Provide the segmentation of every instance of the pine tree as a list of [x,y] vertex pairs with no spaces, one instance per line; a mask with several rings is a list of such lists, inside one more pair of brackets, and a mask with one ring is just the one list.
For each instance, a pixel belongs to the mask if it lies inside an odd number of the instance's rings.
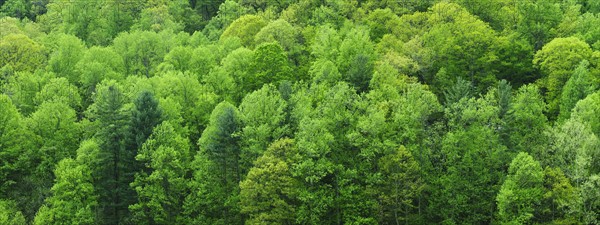
[[90,106],[95,111],[99,128],[95,138],[99,141],[101,150],[98,160],[101,162],[100,177],[95,185],[98,189],[100,207],[102,214],[101,220],[106,224],[118,224],[122,223],[127,215],[127,206],[135,199],[135,195],[129,185],[133,180],[133,173],[130,171],[134,156],[132,152],[126,151],[124,142],[127,135],[127,114],[123,111],[124,97],[116,83],[110,81],[100,87],[97,94],[94,105]]
[[204,131],[198,142],[200,150],[195,157],[193,164],[194,168],[194,177],[190,185],[192,186],[191,195],[187,197],[185,207],[186,215],[190,216],[193,223],[212,224],[216,223],[231,224],[241,224],[242,222],[239,212],[238,195],[239,197],[239,184],[241,177],[239,164],[240,156],[239,138],[237,137],[240,127],[240,121],[237,109],[231,104],[227,102],[223,102],[216,106],[211,115],[209,126]]

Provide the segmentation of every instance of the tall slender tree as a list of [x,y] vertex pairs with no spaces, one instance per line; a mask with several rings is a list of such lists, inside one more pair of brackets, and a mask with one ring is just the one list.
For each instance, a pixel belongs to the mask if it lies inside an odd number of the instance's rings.
[[128,171],[134,159],[134,155],[130,151],[126,151],[124,142],[127,135],[127,115],[123,108],[124,101],[124,96],[121,92],[119,86],[113,81],[108,81],[99,87],[94,104],[90,107],[95,113],[99,128],[96,134],[96,138],[99,142],[101,150],[98,161],[101,161],[101,169],[100,178],[95,185],[98,189],[99,199],[99,206],[102,214],[100,219],[106,224],[119,224],[123,223],[127,215],[127,207],[135,198],[135,194],[129,185],[133,179],[131,171]]

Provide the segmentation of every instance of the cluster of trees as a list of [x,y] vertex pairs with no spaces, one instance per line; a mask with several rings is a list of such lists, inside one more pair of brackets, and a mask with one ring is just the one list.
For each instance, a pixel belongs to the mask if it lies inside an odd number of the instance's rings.
[[600,3],[596,0],[420,0],[410,1],[324,0],[141,0],[125,1],[1,0],[0,5],[0,224],[492,224],[600,224]]

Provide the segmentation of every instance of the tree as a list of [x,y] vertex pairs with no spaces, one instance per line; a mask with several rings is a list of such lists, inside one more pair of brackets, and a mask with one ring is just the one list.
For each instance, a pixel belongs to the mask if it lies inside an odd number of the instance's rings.
[[548,134],[549,141],[546,153],[541,159],[544,164],[560,168],[568,178],[579,184],[587,177],[599,171],[595,164],[599,161],[595,157],[599,154],[600,142],[597,136],[582,122],[576,119],[572,118],[564,123],[555,127]]
[[[248,14],[250,10],[247,8],[240,5],[238,1],[230,0],[226,0],[218,6],[218,11],[217,15],[212,18],[205,27],[203,33],[211,40],[218,40],[221,35],[226,28],[235,20],[239,18],[240,16]],[[201,9],[203,7],[199,7],[203,4],[197,4],[197,9]]]
[[577,103],[571,113],[571,117],[579,121],[584,124],[591,129],[591,130],[596,136],[600,136],[600,120],[597,115],[600,111],[600,106],[598,105],[600,102],[600,91],[595,93],[591,94]]
[[292,74],[292,68],[290,68],[287,56],[280,45],[274,42],[270,43],[264,43],[257,46],[254,55],[254,60],[251,66],[252,68],[252,72],[255,74],[253,78],[249,80],[251,90],[257,90],[265,84],[273,83],[277,84],[277,82],[284,80],[294,81],[295,80]]
[[0,224],[6,224],[23,225],[27,224],[25,219],[23,215],[20,211],[17,210],[17,206],[13,201],[7,200],[2,199],[1,201],[0,199]]
[[374,47],[370,39],[368,32],[364,29],[354,29],[349,32],[341,43],[339,49],[339,55],[337,59],[337,63],[340,72],[343,76],[343,79],[354,86],[354,87],[359,93],[366,92],[369,86],[369,81],[371,80],[373,71],[373,61],[375,57]]
[[288,104],[282,99],[278,90],[272,85],[265,85],[260,89],[247,95],[240,104],[239,109],[240,122],[243,124],[241,129],[240,136],[241,145],[242,149],[240,154],[241,173],[245,175],[252,166],[254,161],[261,156],[270,143],[284,136],[288,135],[289,131],[288,125],[284,124],[285,116],[284,111]]
[[224,39],[230,37],[238,37],[241,41],[242,45],[245,47],[251,48],[255,46],[255,42],[254,40],[255,36],[263,27],[267,25],[267,21],[265,21],[262,17],[255,15],[248,14],[240,17],[234,21],[225,29],[220,38],[220,39]]
[[232,97],[235,102],[240,102],[246,94],[254,90],[254,75],[251,67],[253,63],[254,56],[254,52],[246,48],[242,47],[232,51],[226,57],[221,60],[221,67],[228,75],[234,79],[238,91],[234,93]]
[[38,70],[34,73],[26,72],[15,72],[6,78],[6,82],[3,86],[5,94],[9,96],[15,106],[19,109],[20,113],[26,116],[30,115],[38,104],[35,100],[37,93],[47,84],[49,80],[56,77],[54,73],[43,72],[42,70]]
[[[142,147],[142,145],[150,135],[155,126],[161,123],[162,110],[160,109],[158,101],[154,97],[152,93],[148,91],[142,91],[135,100],[134,103],[135,106],[132,110],[130,129],[129,134],[133,135],[128,146],[131,151],[136,152]],[[136,155],[138,153],[133,153]]]
[[[493,219],[494,209],[494,202],[503,174],[503,168],[510,159],[506,153],[506,147],[501,144],[499,137],[494,128],[499,126],[498,108],[494,102],[495,98],[492,91],[480,99],[470,98],[463,98],[458,102],[448,106],[445,111],[449,131],[443,135],[440,145],[439,156],[434,155],[430,156],[433,161],[441,165],[434,165],[431,176],[437,177],[430,181],[433,188],[430,198],[429,213],[432,220],[444,223],[455,223],[459,221],[467,223],[484,223]],[[454,206],[450,208],[442,207],[449,204]]]
[[[432,7],[432,10],[429,15],[429,22],[432,27],[423,36],[425,47],[431,48],[433,55],[433,72],[438,74],[427,74],[424,81],[429,84],[433,84],[436,89],[441,90],[449,86],[459,77],[470,82],[475,88],[476,93],[481,93],[496,82],[493,65],[496,59],[495,52],[487,50],[493,46],[497,42],[494,30],[487,24],[470,14],[462,7],[453,3],[438,3]],[[440,76],[438,71],[443,67],[448,76]]]
[[92,176],[89,168],[70,158],[67,158],[60,161],[55,171],[56,181],[52,189],[52,195],[46,201],[45,205],[40,208],[34,220],[34,224],[96,224],[95,209],[97,205],[97,199],[92,182]]
[[75,36],[64,34],[60,34],[55,37],[56,50],[51,53],[48,62],[48,66],[49,70],[61,77],[66,77],[71,83],[75,83],[80,80],[79,74],[76,72],[76,68],[75,66],[78,62],[83,56],[85,52],[85,46],[83,42]]
[[127,75],[141,75],[147,77],[153,76],[157,71],[157,67],[171,48],[171,39],[173,35],[168,31],[164,31],[160,33],[156,33],[151,31],[139,31],[125,32],[118,35],[114,40],[114,50],[123,58],[125,69]]
[[0,195],[3,200],[6,197],[7,193],[12,187],[18,179],[19,173],[18,165],[20,156],[25,153],[25,149],[22,147],[29,147],[24,143],[22,138],[27,137],[21,133],[25,130],[23,124],[23,120],[16,107],[13,105],[8,96],[0,93]]
[[498,214],[501,222],[509,224],[521,224],[530,222],[536,215],[534,214],[536,205],[540,203],[544,191],[543,187],[544,173],[539,163],[532,157],[526,153],[520,152],[513,160],[510,165],[507,177],[500,190],[496,199],[498,206]]
[[40,105],[45,102],[60,102],[64,103],[73,109],[80,110],[82,106],[82,102],[81,97],[78,91],[77,87],[72,84],[64,77],[50,79],[39,92],[37,92],[34,98],[34,102],[38,105]]
[[542,87],[546,89],[546,98],[548,105],[549,118],[554,119],[558,115],[560,102],[560,97],[563,87],[568,80],[573,71],[582,60],[589,60],[591,56],[592,52],[589,45],[575,37],[570,37],[566,38],[558,38],[554,39],[543,47],[542,49],[535,54],[533,62],[540,70],[546,76],[539,81]]
[[578,101],[583,99],[593,92],[596,88],[592,78],[587,68],[590,64],[584,59],[577,67],[563,88],[560,103],[560,112],[559,119],[564,121],[570,117],[571,111],[574,108]]
[[10,34],[0,38],[0,65],[9,65],[16,71],[25,71],[34,72],[37,68],[41,68],[46,62],[46,52],[43,46],[30,39],[30,38],[23,34]]
[[88,115],[99,124],[97,132],[95,136],[99,143],[101,151],[97,160],[101,162],[100,177],[94,185],[97,188],[99,197],[100,221],[109,224],[115,224],[123,222],[127,215],[127,206],[134,201],[135,195],[129,185],[133,180],[133,173],[136,171],[131,171],[131,166],[135,156],[132,152],[126,150],[124,141],[127,135],[127,115],[122,108],[125,101],[124,97],[117,83],[109,80],[101,84],[98,88],[94,103],[90,108]]
[[237,134],[240,128],[240,121],[237,109],[228,102],[222,102],[216,106],[211,114],[209,125],[204,131],[198,142],[200,149],[196,155],[193,162],[194,176],[191,182],[191,194],[187,197],[185,206],[186,214],[195,223],[208,223],[239,224],[242,222],[238,207],[239,195],[239,184],[242,175],[239,167],[240,155],[239,138]]
[[145,164],[142,172],[137,172],[135,180],[131,185],[136,191],[138,198],[137,203],[129,206],[132,216],[132,221],[138,224],[175,224],[180,213],[182,213],[183,200],[187,191],[186,178],[188,171],[188,165],[190,156],[188,140],[176,133],[172,125],[167,120],[155,128],[150,138],[145,142],[135,159]]
[[580,207],[581,199],[579,195],[579,190],[571,184],[571,180],[567,178],[560,168],[545,167],[544,172],[544,191],[543,198],[539,206],[535,210],[536,217],[532,219],[534,222],[545,223],[576,223],[581,212]]
[[43,141],[40,146],[39,151],[36,155],[40,160],[38,167],[38,176],[48,178],[47,185],[51,186],[52,178],[51,174],[54,170],[54,166],[62,159],[75,156],[76,151],[81,133],[80,127],[77,121],[76,112],[66,104],[61,102],[43,102],[27,121],[28,128]]
[[560,4],[555,4],[555,2],[538,0],[529,0],[525,1],[521,1],[516,4],[517,20],[517,31],[521,34],[534,46],[534,50],[536,51],[542,48],[546,43],[552,39],[555,35],[552,31],[560,22],[563,16],[563,13],[560,7]]
[[397,150],[391,152],[380,158],[378,164],[381,171],[383,182],[379,189],[379,196],[382,207],[382,218],[381,222],[389,224],[400,224],[402,220],[404,223],[411,221],[410,214],[415,207],[413,200],[417,198],[424,187],[423,181],[420,177],[420,169],[419,165],[415,160],[412,155],[404,146],[400,146]]
[[247,176],[240,184],[240,198],[241,212],[250,216],[245,222],[248,224],[291,224],[295,223],[295,214],[297,202],[297,193],[299,184],[297,179],[293,177],[292,170],[292,166],[297,159],[297,151],[294,145],[294,141],[290,139],[285,138],[276,141],[270,145],[268,149],[254,163]]
[[292,62],[297,66],[301,66],[301,63],[307,63],[302,61],[303,60],[302,55],[303,46],[299,43],[300,37],[299,33],[299,29],[291,25],[288,21],[281,19],[269,23],[264,27],[256,34],[255,39],[256,44],[259,44],[271,42],[277,42],[284,50],[287,54],[291,62]]
[[548,121],[544,113],[546,106],[537,86],[530,84],[525,85],[518,89],[514,97],[504,120],[507,123],[505,128],[508,135],[508,141],[507,146],[512,153],[522,152],[526,152],[540,160],[546,150],[546,144],[548,140],[545,134],[548,125]]

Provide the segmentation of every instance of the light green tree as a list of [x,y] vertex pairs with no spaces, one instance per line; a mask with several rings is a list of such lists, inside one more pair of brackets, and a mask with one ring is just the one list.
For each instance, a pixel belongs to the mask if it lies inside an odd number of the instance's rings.
[[34,224],[96,224],[96,219],[95,210],[97,206],[97,197],[95,193],[90,170],[87,166],[76,161],[70,158],[67,158],[60,161],[57,166],[55,172],[56,180],[52,189],[52,195],[46,199],[45,203],[39,210],[34,220]]
[[191,156],[187,139],[176,133],[172,125],[167,121],[154,128],[152,135],[144,144],[135,159],[144,163],[144,168],[136,174],[135,180],[131,185],[137,193],[138,202],[129,206],[132,216],[132,221],[138,224],[175,224],[180,213],[182,212],[183,200],[187,192],[186,175],[188,172],[188,166]]
[[535,212],[535,206],[541,202],[544,192],[543,185],[544,177],[544,173],[539,163],[532,157],[526,153],[520,152],[513,160],[510,165],[507,177],[500,190],[496,199],[498,206],[498,215],[502,223],[507,224],[522,224],[530,222],[536,217]]
[[291,224],[295,222],[295,214],[297,203],[297,193],[299,184],[297,179],[293,177],[291,166],[296,162],[298,155],[292,139],[280,139],[271,144],[264,154],[257,159],[244,180],[240,182],[240,196],[241,212],[250,216],[245,222],[248,224]]
[[551,119],[555,119],[559,113],[560,97],[563,87],[573,73],[574,70],[582,60],[589,60],[591,56],[592,52],[588,44],[575,37],[570,37],[566,38],[558,38],[554,39],[547,44],[539,51],[535,54],[533,62],[545,76],[545,77],[538,81],[547,91],[546,94],[546,100],[548,104],[548,117]]

